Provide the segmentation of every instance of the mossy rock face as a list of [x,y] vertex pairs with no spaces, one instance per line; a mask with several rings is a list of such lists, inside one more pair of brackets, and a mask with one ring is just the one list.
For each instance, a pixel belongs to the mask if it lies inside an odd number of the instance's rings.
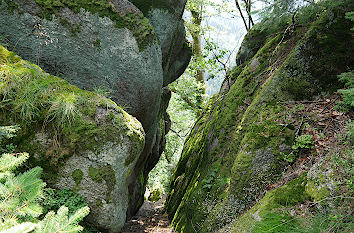
[[[157,163],[164,146],[163,134],[160,128],[161,115],[167,120],[165,102],[161,97],[163,87],[175,80],[183,73],[189,62],[191,52],[185,45],[185,32],[182,17],[185,0],[174,1],[170,0],[149,1],[107,0],[58,0],[54,1],[40,0],[0,0],[0,43],[10,50],[15,52],[25,59],[37,64],[50,74],[59,76],[82,89],[93,91],[97,90],[103,93],[141,122],[146,133],[144,149],[138,161],[136,168],[129,171],[132,177],[130,182],[132,199],[130,207],[133,214],[138,210],[145,187],[145,180],[141,186],[137,181],[142,169],[146,180],[151,166]],[[91,126],[86,126],[77,130],[77,136],[87,130],[91,132]],[[134,156],[126,160],[127,164],[134,160]],[[64,155],[66,151],[56,152]]]
[[292,228],[299,227],[301,226],[290,216],[281,209],[290,208],[298,204],[304,203],[306,200],[310,200],[310,196],[306,193],[305,188],[307,184],[306,174],[302,174],[302,175],[283,186],[275,189],[266,193],[264,197],[255,205],[245,213],[242,214],[236,221],[229,225],[224,227],[220,232],[262,232],[277,228],[277,232],[291,232]]
[[140,122],[116,105],[113,101],[91,92],[80,89],[64,80],[46,73],[37,66],[21,59],[20,57],[0,46],[0,95],[2,99],[0,125],[19,125],[21,130],[13,143],[18,146],[18,150],[29,152],[31,156],[28,165],[32,167],[38,165],[44,168],[43,178],[50,186],[62,189],[70,189],[85,197],[87,202],[91,209],[88,220],[99,228],[114,232],[118,232],[125,222],[129,201],[128,183],[131,171],[135,166],[144,146],[144,131]]
[[313,200],[317,202],[321,201],[321,203],[325,205],[328,201],[324,200],[327,198],[332,194],[335,193],[335,185],[334,172],[331,167],[327,166],[325,161],[320,161],[313,165],[307,175],[307,179],[306,192]]
[[[178,232],[216,232],[231,224],[242,213],[251,207],[262,194],[268,185],[276,181],[287,164],[281,154],[290,153],[296,131],[292,121],[302,121],[296,118],[289,119],[290,108],[287,103],[296,100],[311,100],[323,92],[332,93],[339,85],[336,75],[346,71],[348,67],[353,69],[353,40],[350,22],[344,18],[344,9],[330,9],[321,13],[315,20],[297,28],[292,34],[285,37],[280,33],[266,36],[266,40],[260,49],[252,50],[253,58],[243,60],[244,64],[234,70],[233,84],[227,94],[216,96],[212,98],[185,143],[181,158],[173,175],[166,206],[173,225]],[[301,193],[305,193],[305,186],[301,185]],[[306,193],[300,196],[312,196]]]

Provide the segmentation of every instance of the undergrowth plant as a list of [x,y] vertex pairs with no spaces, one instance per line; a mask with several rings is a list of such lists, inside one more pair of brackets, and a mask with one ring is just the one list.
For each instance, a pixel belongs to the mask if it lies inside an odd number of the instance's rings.
[[312,135],[302,135],[297,137],[296,136],[295,142],[292,147],[293,150],[298,151],[300,149],[309,149],[313,148],[313,143],[314,143],[312,139]]
[[[24,163],[29,157],[28,153],[20,153],[12,154],[6,153],[0,156],[0,232],[5,233],[16,233],[33,232],[40,233],[79,232],[84,229],[77,224],[89,213],[89,208],[86,206],[79,209],[69,217],[69,210],[66,206],[61,206],[57,213],[51,211],[45,215],[44,219],[38,219],[42,213],[43,209],[39,202],[45,197],[43,191],[46,184],[39,178],[43,170],[39,167],[35,167],[23,173],[19,173],[15,170]],[[13,137],[18,129],[17,127],[0,127],[0,143],[5,138],[9,138]]]
[[69,213],[71,214],[84,207],[87,205],[85,198],[72,191],[68,189],[51,189],[49,188],[44,190],[45,199],[41,201],[41,205],[43,206],[43,213],[46,213],[50,211],[50,210],[57,211],[59,210],[61,206],[65,206],[69,208]]
[[292,163],[299,153],[300,149],[311,149],[314,147],[314,143],[312,139],[312,135],[302,135],[296,137],[294,142],[292,146],[292,152],[288,154],[284,153],[281,153],[284,160],[291,163],[291,161]]
[[52,120],[56,121],[58,127],[62,128],[66,125],[64,124],[71,125],[78,115],[78,111],[76,107],[77,96],[73,93],[66,93],[58,96],[53,100],[51,102],[51,106],[48,112],[48,117],[46,118],[50,121]]
[[354,109],[354,72],[352,71],[344,73],[343,73],[338,76],[340,81],[343,82],[346,88],[344,89],[339,90],[339,94],[340,92],[342,95],[343,101],[338,104],[337,107],[339,109],[343,111],[347,112]]

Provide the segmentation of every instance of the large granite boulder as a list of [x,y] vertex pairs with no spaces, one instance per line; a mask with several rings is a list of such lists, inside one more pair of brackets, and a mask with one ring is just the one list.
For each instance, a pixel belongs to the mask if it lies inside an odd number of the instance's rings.
[[51,187],[70,189],[85,197],[91,210],[88,220],[100,229],[118,233],[126,220],[126,214],[129,203],[128,183],[130,174],[133,170],[144,147],[144,131],[140,122],[110,100],[94,93],[80,89],[59,78],[44,72],[37,66],[25,61],[0,45],[0,95],[5,105],[1,106],[0,125],[18,125],[22,128],[14,142],[19,151],[27,151],[31,155],[29,165],[33,167],[38,165],[44,168],[43,177]]
[[188,64],[190,57],[190,52],[185,43],[185,32],[181,18],[186,0],[173,1],[169,0],[152,1],[124,0],[104,1],[100,0],[80,1],[61,0],[57,1],[29,0],[0,0],[0,41],[4,46],[43,68],[48,73],[62,77],[72,84],[86,90],[103,92],[116,103],[141,122],[146,134],[144,148],[128,178],[130,203],[128,209],[128,217],[132,216],[142,204],[148,172],[156,165],[164,147],[164,136],[167,132],[169,120],[166,111],[169,99],[169,93],[162,94],[163,87],[175,80],[182,74]]

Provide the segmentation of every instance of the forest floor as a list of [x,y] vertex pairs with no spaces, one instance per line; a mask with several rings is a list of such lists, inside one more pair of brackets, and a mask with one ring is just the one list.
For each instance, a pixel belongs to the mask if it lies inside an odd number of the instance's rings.
[[164,197],[157,202],[153,202],[146,200],[142,206],[137,214],[129,221],[125,225],[122,230],[122,233],[175,233],[171,226],[170,228],[170,223],[168,219],[167,213],[164,213],[163,207],[163,203],[165,199]]

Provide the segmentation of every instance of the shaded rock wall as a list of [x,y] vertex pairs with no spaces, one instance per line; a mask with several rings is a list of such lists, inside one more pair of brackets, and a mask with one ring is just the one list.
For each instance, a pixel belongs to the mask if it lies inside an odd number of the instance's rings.
[[[346,11],[344,7],[336,9],[329,9],[319,12],[319,17],[308,17],[308,21],[298,24],[293,32],[283,35],[285,28],[279,28],[279,33],[263,35],[256,27],[246,36],[237,58],[238,66],[233,69],[231,80],[233,84],[229,90],[225,90],[211,99],[185,143],[181,158],[173,176],[167,201],[167,211],[176,230],[180,232],[243,232],[236,226],[232,225],[237,218],[255,204],[267,188],[279,178],[283,170],[288,164],[282,157],[290,153],[297,129],[301,123],[301,117],[291,117],[291,110],[288,104],[297,101],[314,99],[323,93],[331,93],[340,87],[337,75],[353,67],[353,39],[351,29],[352,23],[343,16]],[[300,193],[296,198],[300,199],[307,195]],[[300,183],[302,193],[306,184]],[[255,214],[257,207],[250,213]],[[243,223],[243,228],[249,226]]]

